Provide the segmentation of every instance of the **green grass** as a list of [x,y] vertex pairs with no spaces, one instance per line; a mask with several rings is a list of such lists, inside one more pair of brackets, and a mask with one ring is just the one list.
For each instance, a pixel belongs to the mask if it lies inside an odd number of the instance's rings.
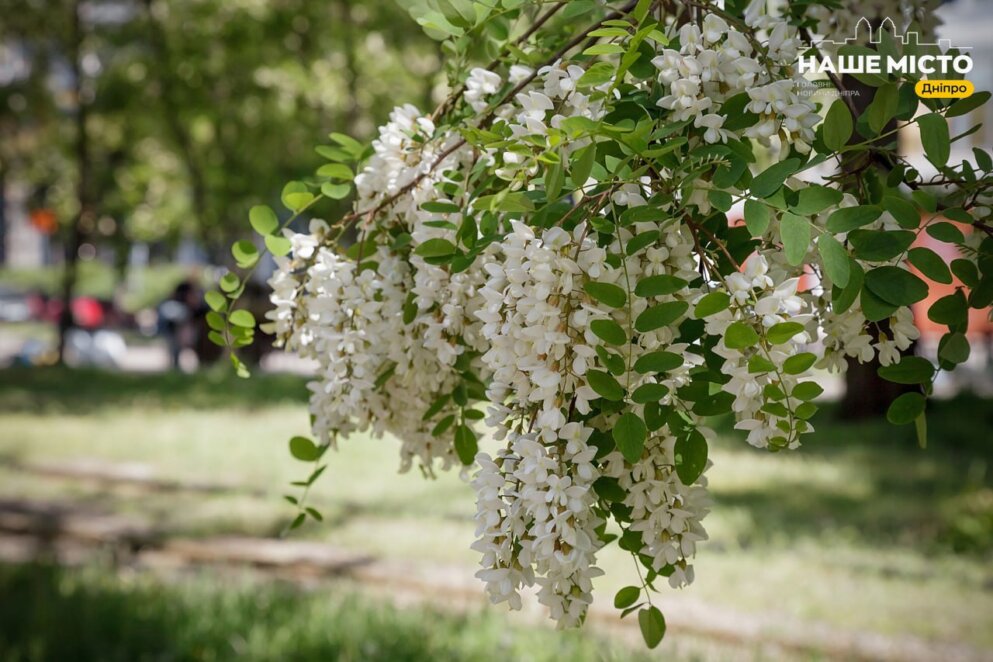
[[[691,603],[763,617],[770,637],[790,631],[797,620],[845,630],[964,643],[993,652],[993,483],[988,468],[993,457],[993,408],[988,401],[965,398],[931,405],[929,448],[918,449],[911,430],[878,422],[843,424],[833,421],[830,407],[814,422],[818,429],[799,451],[771,455],[751,448],[724,428],[711,453],[715,466],[708,474],[715,504],[706,523],[712,539],[701,546],[696,560],[697,580],[687,591],[665,591],[661,601],[668,613],[679,614]],[[293,513],[280,499],[289,481],[304,477],[307,467],[291,459],[285,447],[289,435],[306,433],[305,389],[300,378],[257,376],[245,383],[222,374],[135,376],[53,370],[0,372],[0,461],[0,495],[74,500],[141,515],[188,536],[221,532],[276,533]],[[297,535],[396,560],[452,563],[470,577],[477,557],[468,548],[473,536],[471,489],[451,473],[427,482],[415,472],[397,476],[396,441],[360,437],[344,442],[311,497],[327,518],[323,525],[308,524]],[[262,496],[236,492],[214,495],[145,491],[43,478],[23,471],[22,465],[81,458],[151,464],[163,478],[234,483],[267,491]],[[612,545],[600,555],[608,575],[598,584],[597,602],[608,606],[614,590],[635,580],[631,558]]]
[[36,415],[72,414],[96,414],[104,410],[213,410],[225,408],[250,408],[307,402],[306,379],[293,375],[260,374],[250,379],[237,378],[227,363],[193,375],[174,371],[151,376],[140,374],[84,369],[68,370],[56,367],[15,367],[0,371],[0,412],[24,412]]
[[98,567],[69,570],[43,566],[0,567],[0,657],[9,662],[33,660],[368,660],[559,660],[649,659],[647,655],[624,651],[623,657],[593,636],[511,625],[487,612],[475,610],[462,615],[433,608],[400,609],[335,585],[324,584],[308,592],[287,584],[257,581],[247,576],[221,577],[200,573],[166,582],[134,572],[120,575]]
[[[156,305],[170,294],[178,283],[195,273],[190,267],[176,264],[164,264],[129,270],[122,301],[125,310],[131,312]],[[0,285],[30,291],[39,291],[51,296],[60,296],[61,290],[62,269],[57,267],[0,269]],[[114,267],[97,260],[79,263],[76,295],[112,300],[120,283]]]

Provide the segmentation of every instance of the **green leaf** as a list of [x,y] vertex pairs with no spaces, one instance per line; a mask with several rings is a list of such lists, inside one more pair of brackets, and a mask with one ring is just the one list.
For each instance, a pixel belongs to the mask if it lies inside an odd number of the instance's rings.
[[336,184],[328,182],[321,185],[321,193],[330,199],[339,200],[346,198],[349,194],[351,190],[351,185],[347,184]]
[[692,429],[684,436],[677,438],[674,447],[676,470],[677,476],[684,485],[691,485],[701,476],[706,466],[708,455],[708,446],[705,438],[698,430]]
[[849,270],[850,274],[848,282],[843,288],[836,287],[832,289],[832,309],[837,314],[845,313],[858,298],[863,288],[864,276],[864,271],[858,262],[851,257],[849,260]]
[[324,177],[330,179],[336,179],[344,181],[350,181],[354,179],[354,174],[349,167],[341,163],[328,163],[319,167],[316,174],[320,177]]
[[808,382],[802,382],[796,386],[791,394],[794,397],[802,401],[809,401],[814,399],[823,393],[824,389],[820,385],[815,382],[810,381]]
[[815,354],[808,352],[803,352],[787,358],[783,365],[783,369],[787,374],[794,375],[801,374],[813,366],[817,359]]
[[596,56],[599,55],[608,55],[622,53],[626,50],[621,45],[612,43],[598,43],[586,48],[583,52],[584,55]]
[[593,282],[591,281],[584,284],[584,290],[592,297],[599,302],[611,307],[618,308],[624,306],[627,300],[627,296],[625,290],[617,285],[611,283]]
[[272,234],[279,226],[277,216],[271,208],[265,205],[257,205],[250,208],[249,215],[250,224],[257,233],[263,236]]
[[229,321],[232,325],[248,329],[254,328],[255,324],[254,316],[248,310],[240,309],[231,313],[229,317]]
[[843,288],[848,283],[850,276],[850,258],[846,250],[834,236],[824,233],[817,238],[817,248],[823,262],[826,274],[834,285]]
[[300,436],[294,436],[289,441],[289,447],[291,455],[298,460],[306,462],[313,462],[320,458],[322,451],[313,441],[308,438]]
[[606,476],[602,476],[593,482],[593,488],[597,495],[611,502],[622,502],[625,498],[627,493],[624,489],[620,487],[617,479]]
[[694,309],[694,317],[701,319],[713,314],[720,312],[728,308],[730,304],[730,297],[726,292],[720,291],[714,291],[701,298],[697,303]]
[[333,132],[329,134],[329,138],[340,145],[355,157],[361,155],[364,150],[364,146],[360,142],[345,134]]
[[939,255],[929,248],[921,247],[911,248],[908,254],[908,259],[912,265],[918,269],[924,276],[936,282],[946,284],[950,284],[954,281],[946,263]]
[[[206,313],[205,320],[209,328],[213,329],[215,331],[224,331],[226,327],[226,323],[222,315],[213,310]],[[224,302],[226,305],[226,300]]]
[[231,248],[231,252],[239,267],[244,268],[248,268],[255,264],[259,258],[258,250],[252,242],[245,240],[241,240],[233,244]]
[[855,257],[869,261],[888,261],[903,253],[913,242],[916,236],[913,232],[906,231],[880,230],[854,230],[849,234],[848,239],[852,246]]
[[656,383],[646,383],[636,388],[631,397],[634,402],[638,404],[658,403],[669,393],[669,389],[664,385]]
[[781,218],[780,233],[787,261],[791,265],[796,266],[802,263],[809,247],[811,236],[811,229],[808,220],[789,212],[784,212]]
[[768,206],[756,200],[749,199],[745,201],[744,210],[744,217],[747,229],[753,237],[758,237],[764,234],[768,227],[770,222],[770,212]]
[[926,231],[929,235],[945,243],[960,244],[964,243],[965,239],[964,235],[960,229],[952,223],[944,222],[938,222],[927,226]]
[[871,322],[876,322],[881,321],[890,317],[895,313],[898,307],[880,298],[867,288],[863,286],[859,297],[863,313],[867,320]]
[[325,145],[318,145],[314,147],[315,152],[324,158],[329,161],[341,162],[348,161],[352,159],[351,155],[346,151],[342,149]]
[[659,231],[655,230],[651,230],[642,233],[629,240],[625,248],[627,256],[633,255],[642,249],[656,242],[659,236]]
[[619,590],[615,596],[614,601],[615,608],[620,609],[624,609],[636,603],[640,597],[641,593],[641,588],[634,586],[628,586]]
[[683,357],[673,352],[663,351],[654,351],[639,357],[634,364],[634,370],[639,373],[643,374],[650,373],[665,372],[680,367],[683,363]]
[[286,237],[275,235],[266,235],[264,241],[267,249],[272,255],[277,257],[285,255],[289,253],[292,247],[291,242]]
[[885,194],[882,200],[882,207],[893,216],[902,227],[909,229],[915,229],[920,225],[921,219],[920,213],[915,205],[911,202],[898,195],[892,194]]
[[776,345],[785,343],[804,330],[803,324],[796,322],[782,322],[774,325],[766,331],[766,338],[771,344]]
[[665,620],[660,610],[657,607],[651,606],[638,611],[638,616],[639,624],[643,638],[646,644],[650,649],[654,649],[661,641],[665,635],[666,627]]
[[433,428],[431,431],[431,435],[435,437],[439,437],[447,431],[455,421],[455,414],[449,414],[441,419]]
[[713,207],[723,212],[729,211],[733,205],[733,199],[731,195],[725,191],[715,189],[711,189],[708,193],[708,199]]
[[886,414],[887,420],[894,425],[902,425],[912,423],[925,412],[926,399],[921,393],[913,392],[901,394],[890,405]]
[[949,364],[952,366],[964,363],[968,360],[971,350],[969,342],[964,333],[954,332],[950,332],[942,337],[939,343],[938,352],[938,358],[943,367],[949,367],[944,364]]
[[450,256],[455,254],[457,248],[449,240],[442,238],[433,238],[425,241],[417,246],[414,250],[415,254],[427,258],[437,258]]
[[238,357],[233,351],[229,355],[230,360],[235,370],[236,375],[240,378],[245,379],[250,378],[250,373],[247,367]]
[[931,113],[918,118],[922,145],[928,160],[937,167],[941,168],[947,164],[950,154],[950,140],[948,126],[946,119],[937,113]]
[[918,384],[930,382],[935,372],[934,366],[925,358],[913,356],[902,357],[900,363],[879,367],[878,372],[879,376],[891,382],[902,384]]
[[580,87],[585,87],[598,86],[608,82],[612,79],[616,70],[614,65],[602,61],[594,64],[585,71],[576,84]]
[[623,399],[624,395],[624,390],[615,378],[608,373],[595,370],[589,370],[586,375],[587,380],[590,386],[595,392],[606,400],[615,401],[619,401]]
[[869,126],[875,135],[880,133],[887,124],[896,114],[898,107],[899,95],[896,83],[887,83],[876,90],[873,100],[866,111]]
[[614,375],[622,375],[626,369],[626,365],[624,359],[620,356],[607,350],[604,345],[597,345],[595,350],[603,365]]
[[727,329],[724,336],[725,344],[728,348],[740,350],[753,346],[759,341],[759,336],[752,326],[745,322],[739,321],[731,324]]
[[775,370],[777,366],[764,357],[758,354],[755,354],[750,357],[748,364],[748,372],[754,374],[767,373]]
[[610,344],[617,345],[625,345],[628,341],[628,336],[624,329],[615,321],[611,319],[601,319],[590,322],[590,330],[598,337],[602,340]]
[[884,301],[897,306],[909,306],[926,298],[929,291],[928,285],[919,278],[908,271],[894,266],[882,266],[865,273],[865,286],[874,294]]
[[456,453],[463,465],[471,465],[478,451],[478,445],[476,436],[472,429],[463,424],[456,427],[454,444]]
[[970,288],[977,288],[980,283],[980,276],[976,264],[967,259],[960,258],[952,261],[950,266],[953,274],[966,286]]
[[641,457],[647,437],[647,428],[643,420],[636,414],[629,412],[622,415],[614,425],[612,435],[618,448],[627,461],[633,464]]
[[637,283],[634,291],[637,296],[644,297],[652,297],[672,294],[685,288],[689,283],[684,279],[669,275],[656,275],[643,278]]
[[647,309],[638,316],[635,322],[635,329],[640,333],[646,333],[662,327],[670,325],[685,314],[689,307],[688,303],[684,301],[673,301],[658,304]]
[[986,91],[974,93],[968,97],[955,101],[948,109],[945,114],[946,117],[955,117],[967,114],[973,110],[985,104],[991,98],[991,93]]
[[827,230],[832,233],[844,233],[869,224],[879,218],[883,210],[875,206],[863,205],[838,209],[830,214],[826,223]]
[[224,312],[227,308],[227,300],[221,293],[214,291],[208,291],[205,295],[205,300],[208,305],[213,311]]
[[761,173],[755,176],[750,187],[752,195],[758,198],[766,198],[770,196],[780,189],[787,178],[798,170],[801,164],[800,159],[790,159],[774,164]]
[[315,198],[306,185],[301,182],[295,181],[291,181],[286,184],[282,192],[281,198],[285,206],[292,211],[297,212],[306,207]]
[[221,290],[227,293],[231,293],[238,289],[240,285],[240,280],[236,274],[229,272],[222,276],[219,281],[219,286]]
[[843,193],[839,190],[817,185],[809,185],[799,190],[797,203],[791,206],[791,210],[795,213],[802,216],[810,216],[821,212],[829,207],[839,204],[843,198]]
[[591,144],[572,156],[571,160],[570,175],[572,179],[574,187],[578,189],[584,186],[588,180],[592,171],[596,156],[596,144]]
[[852,134],[854,128],[851,113],[843,99],[838,99],[832,104],[825,117],[823,131],[824,144],[832,151],[837,151],[846,146]]
[[462,210],[460,206],[451,202],[439,201],[431,201],[421,204],[420,209],[433,213],[460,213]]
[[932,304],[928,312],[928,318],[938,324],[944,324],[950,327],[966,327],[968,323],[968,304],[964,294],[961,290],[957,290],[951,294],[941,297]]

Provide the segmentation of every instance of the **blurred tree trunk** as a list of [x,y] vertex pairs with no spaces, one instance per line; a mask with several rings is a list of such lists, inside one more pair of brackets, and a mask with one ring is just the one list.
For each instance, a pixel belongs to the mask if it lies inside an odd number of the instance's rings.
[[7,223],[7,172],[6,161],[0,156],[0,266],[6,265],[6,251]]
[[181,102],[176,98],[177,79],[173,53],[164,28],[156,15],[156,0],[145,0],[145,7],[149,30],[149,39],[159,65],[155,69],[158,74],[159,95],[168,128],[177,146],[189,178],[191,190],[191,203],[196,227],[200,234],[200,240],[206,244],[208,239],[208,196],[205,176],[195,149],[193,140],[181,114]]
[[90,195],[90,183],[91,171],[89,137],[87,129],[88,100],[82,64],[82,48],[84,36],[82,21],[82,0],[77,0],[72,5],[69,57],[73,78],[73,90],[77,106],[75,116],[76,133],[74,150],[77,169],[77,188],[76,193],[78,209],[67,230],[64,244],[65,258],[63,267],[62,298],[62,308],[58,325],[58,361],[64,364],[66,337],[73,325],[72,304],[77,282],[78,252],[84,237],[84,226],[93,222]]

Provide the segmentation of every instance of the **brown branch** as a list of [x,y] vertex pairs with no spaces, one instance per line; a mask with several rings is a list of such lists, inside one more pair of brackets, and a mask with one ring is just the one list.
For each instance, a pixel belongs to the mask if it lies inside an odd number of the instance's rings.
[[[368,210],[351,212],[340,219],[339,223],[348,224],[362,217],[373,217],[415,188],[427,175],[431,173],[449,156],[466,144],[466,138],[461,138],[439,154],[428,170],[421,173],[400,189],[383,200],[374,207]],[[589,33],[598,28],[606,21],[616,19],[624,15],[637,5],[637,0],[632,0],[623,7],[609,14],[599,21],[585,29],[559,49],[554,55],[547,59],[543,66],[550,65],[562,58],[565,54],[588,38]],[[527,77],[518,83],[513,89],[508,92],[485,114],[480,126],[488,126],[494,115],[496,109],[511,99],[519,93],[537,77],[540,66]]]
[[[514,47],[519,47],[524,43],[561,9],[566,6],[567,2],[559,2],[544,14],[538,17],[525,33],[514,42]],[[432,122],[449,110],[451,106],[465,91],[467,83],[463,82],[460,86],[453,91],[431,115]],[[509,52],[509,47],[504,47],[500,54],[486,66],[486,71],[492,71],[498,67],[502,60]]]
[[695,228],[703,232],[710,240],[714,242],[735,268],[740,270],[741,266],[733,256],[729,252],[724,243],[706,227],[700,224],[697,224],[687,218],[687,223],[691,228]]

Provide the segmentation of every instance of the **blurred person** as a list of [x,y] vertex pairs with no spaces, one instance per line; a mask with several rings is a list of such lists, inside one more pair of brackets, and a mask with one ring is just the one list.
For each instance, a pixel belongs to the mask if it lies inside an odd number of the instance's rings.
[[182,350],[195,347],[198,332],[196,318],[203,315],[202,304],[203,294],[194,278],[190,277],[177,285],[171,296],[160,304],[157,309],[160,333],[166,337],[170,359],[170,364],[173,369],[181,369],[180,358]]

